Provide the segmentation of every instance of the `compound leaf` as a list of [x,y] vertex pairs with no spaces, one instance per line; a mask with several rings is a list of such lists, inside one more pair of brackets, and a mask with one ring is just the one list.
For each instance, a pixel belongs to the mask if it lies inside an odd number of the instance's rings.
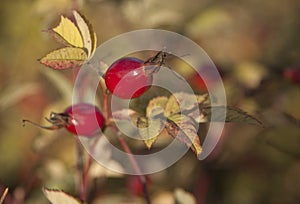
[[40,60],[41,63],[49,67],[56,69],[64,69],[76,67],[82,65],[86,61],[91,58],[95,51],[96,47],[97,38],[92,26],[83,15],[74,10],[73,12],[75,23],[66,17],[62,16],[60,22],[58,26],[52,29],[53,32],[49,32],[55,36],[57,40],[69,46],[67,47],[52,51]]

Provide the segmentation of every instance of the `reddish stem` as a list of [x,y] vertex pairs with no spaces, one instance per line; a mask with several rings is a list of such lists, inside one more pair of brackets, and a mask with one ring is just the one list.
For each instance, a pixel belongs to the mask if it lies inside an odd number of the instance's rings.
[[132,153],[128,145],[127,144],[126,140],[121,136],[118,137],[118,138],[124,150],[127,154],[132,165],[137,175],[138,175],[141,182],[143,186],[144,197],[146,201],[147,204],[151,204],[150,198],[147,186],[147,181],[145,175],[142,174],[140,168],[137,163],[133,156],[132,157]]
[[145,200],[147,204],[151,204],[151,202],[149,194],[147,185],[147,181],[145,175],[143,175],[139,166],[132,154],[131,150],[126,141],[122,136],[120,132],[117,128],[116,126],[112,125],[109,126],[117,133],[118,137],[118,139],[124,150],[127,154],[129,158],[131,165],[132,165],[135,172],[138,176],[143,186],[143,191]]
[[80,198],[83,202],[86,201],[86,191],[87,193],[86,187],[83,181],[84,176],[84,165],[83,152],[82,150],[80,141],[78,137],[76,137],[76,152],[77,158],[76,167],[79,174],[79,180],[77,188],[79,193]]

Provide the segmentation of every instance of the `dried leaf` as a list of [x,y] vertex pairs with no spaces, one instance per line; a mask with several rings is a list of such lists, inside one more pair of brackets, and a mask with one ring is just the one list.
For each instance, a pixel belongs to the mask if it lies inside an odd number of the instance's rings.
[[61,20],[58,26],[52,29],[56,34],[62,38],[65,42],[74,47],[83,48],[84,44],[84,43],[83,39],[79,30],[73,22],[69,19],[63,16],[61,16]]
[[80,48],[66,47],[51,52],[44,57],[40,59],[40,62],[45,65],[55,69],[66,69],[71,68],[82,65],[87,59],[87,55],[85,51]]
[[186,144],[189,147],[195,152],[197,156],[201,153],[202,149],[201,145],[200,144],[199,136],[197,134],[196,125],[193,120],[193,119],[187,116],[178,114],[176,114],[169,117],[168,116],[168,121],[166,124],[166,128],[169,134],[175,138]]
[[43,191],[45,196],[46,196],[49,201],[53,204],[79,204],[82,202],[80,202],[73,197],[69,195],[62,191],[58,190],[55,190],[45,189]]
[[[216,122],[239,122],[256,125],[263,126],[262,122],[242,110],[238,109],[239,108],[220,106],[216,106],[212,107],[204,107],[203,106],[202,111],[205,112],[207,118],[207,122],[211,122],[209,121]],[[214,111],[214,118],[211,118],[212,114],[212,111]]]

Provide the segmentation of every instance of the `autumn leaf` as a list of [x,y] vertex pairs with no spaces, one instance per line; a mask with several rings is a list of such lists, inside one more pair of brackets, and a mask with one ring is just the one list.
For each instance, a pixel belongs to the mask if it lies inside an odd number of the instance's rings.
[[91,57],[95,51],[96,47],[97,37],[94,31],[92,26],[85,17],[76,11],[73,11],[73,14],[75,18],[76,22],[81,34],[84,46],[87,50],[88,57]]
[[[210,99],[207,94],[200,95],[181,92],[172,94],[169,98],[165,96],[161,96],[151,99],[147,104],[145,116],[136,117],[134,122],[139,128],[139,133],[146,146],[150,149],[154,142],[156,141],[163,129],[171,136],[186,144],[189,147],[199,156],[202,150],[199,137],[197,133],[198,131],[197,127],[198,123],[219,122],[241,122],[249,124],[262,125],[262,123],[254,117],[243,111],[237,108],[222,106],[210,106]],[[211,117],[213,112],[213,118]]]
[[59,25],[52,29],[50,33],[55,37],[58,36],[57,41],[62,42],[68,46],[64,48],[58,49],[51,52],[39,60],[43,64],[54,69],[66,69],[75,67],[79,67],[92,57],[95,51],[96,47],[97,38],[95,33],[91,25],[84,16],[80,14],[76,11],[73,11],[75,22],[73,22],[69,19],[63,16],[61,18]]
[[44,194],[47,198],[52,204],[82,204],[78,200],[64,192],[59,190],[54,190],[46,189],[47,188],[43,189]]
[[[251,115],[240,109],[232,107],[218,106],[214,106],[212,107],[202,107],[202,111],[206,116],[206,122],[238,122],[255,125],[262,126],[263,126],[262,122],[257,119]],[[213,110],[214,115],[213,119],[212,117],[212,112]]]
[[52,31],[68,44],[73,47],[83,48],[84,44],[83,45],[83,40],[80,32],[78,28],[71,20],[63,16],[61,16],[61,18],[60,22],[58,26],[52,29]]
[[165,115],[168,116],[173,115],[171,114],[184,113],[182,114],[189,113],[196,111],[199,115],[199,105],[204,103],[208,103],[209,102],[208,98],[208,94],[199,95],[181,92],[177,92],[179,93],[175,93],[169,97],[169,99],[165,107]]
[[164,110],[167,103],[169,99],[168,98],[164,96],[159,96],[161,97],[157,97],[149,101],[149,102],[146,109],[146,116],[149,117],[153,117],[153,118],[159,115],[164,114]]
[[178,113],[180,112],[180,108],[177,100],[175,96],[173,95],[171,95],[168,100],[165,107],[165,114],[167,117],[173,114]]
[[187,116],[181,114],[177,114],[169,117],[168,116],[168,121],[166,125],[167,132],[172,136],[180,141],[184,143],[189,147],[195,152],[198,157],[202,150],[199,137],[197,134],[196,124],[195,124],[193,119]]
[[83,49],[71,47],[65,47],[51,52],[41,59],[40,60],[41,63],[46,65],[54,69],[62,69],[73,68],[73,67],[82,65],[86,60],[87,59],[87,55],[85,51]]
[[156,141],[159,135],[162,131],[164,127],[163,125],[163,121],[160,119],[150,120],[149,118],[145,117],[139,117],[137,122],[137,126],[139,129],[139,133],[144,142],[148,149],[150,149],[155,141]]

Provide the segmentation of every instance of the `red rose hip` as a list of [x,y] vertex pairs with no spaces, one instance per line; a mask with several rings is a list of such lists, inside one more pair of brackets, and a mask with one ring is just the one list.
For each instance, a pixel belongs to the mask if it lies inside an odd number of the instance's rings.
[[90,104],[82,103],[68,107],[64,112],[64,114],[68,115],[68,122],[65,128],[70,132],[77,135],[88,136],[94,136],[94,134],[105,126],[105,120],[99,109],[95,106]]
[[105,119],[99,109],[95,106],[91,104],[84,103],[80,103],[67,107],[63,113],[56,113],[52,112],[49,118],[46,118],[47,121],[53,125],[49,126],[42,126],[29,120],[23,120],[23,123],[28,122],[34,125],[44,129],[52,130],[56,130],[64,127],[70,132],[76,135],[82,136],[89,137],[97,136],[100,131],[104,129],[105,125]]
[[105,75],[105,82],[108,90],[114,95],[120,98],[126,99],[135,98],[140,96],[146,91],[150,88],[153,80],[152,74],[146,74],[144,68],[144,61],[140,59],[132,57],[126,57],[118,60],[113,63],[108,69]]

